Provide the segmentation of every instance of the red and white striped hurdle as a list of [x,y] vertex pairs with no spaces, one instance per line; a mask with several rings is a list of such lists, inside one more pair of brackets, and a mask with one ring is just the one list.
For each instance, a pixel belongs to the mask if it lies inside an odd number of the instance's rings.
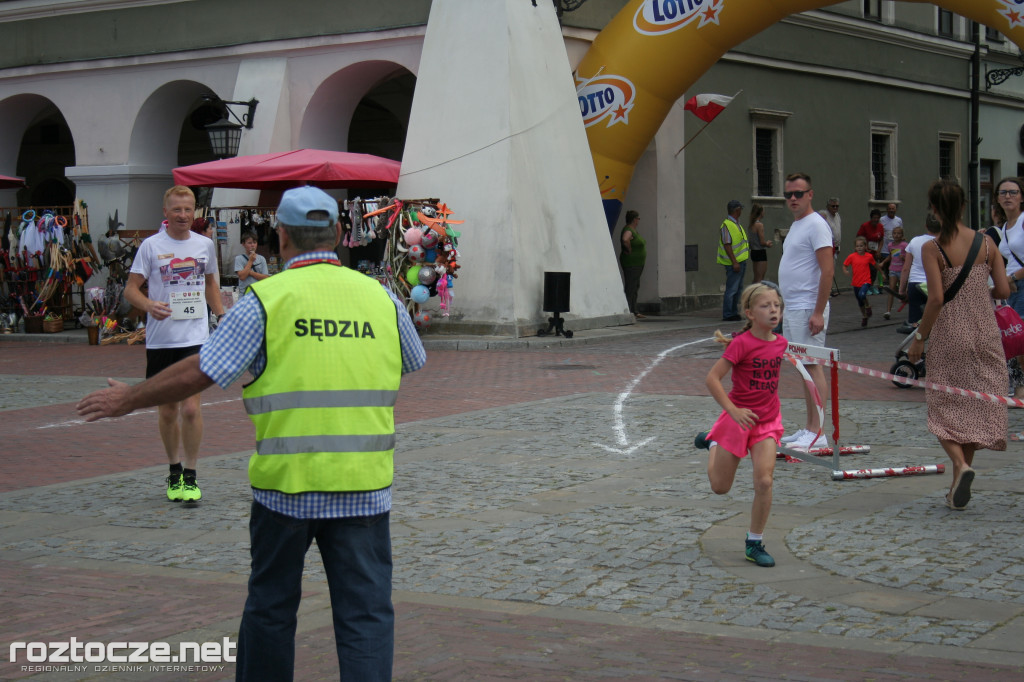
[[[854,445],[852,446],[841,446],[839,454],[842,456],[869,453],[871,449],[869,445]],[[810,449],[804,453],[804,451],[800,451],[801,454],[807,454],[819,457],[831,456],[835,453],[832,447],[814,448]],[[779,452],[776,457],[780,459],[787,456],[783,453]]]
[[903,476],[925,474],[942,474],[945,470],[945,464],[937,464],[935,465],[926,465],[910,466],[899,468],[880,468],[864,469],[853,471],[832,471],[832,480],[861,479],[883,477]]
[[[917,466],[893,467],[853,470],[843,470],[840,466],[840,456],[870,452],[870,445],[840,446],[838,372],[839,368],[873,376],[880,375],[891,380],[894,376],[841,362],[838,349],[789,343],[786,356],[801,374],[817,405],[819,421],[824,431],[824,411],[821,398],[803,363],[826,365],[830,368],[832,408],[831,412],[833,431],[832,435],[833,447],[800,451],[781,444],[778,449],[780,455],[788,462],[808,462],[831,468],[832,480],[843,480],[945,473],[944,464]],[[906,383],[923,384],[928,382],[906,379]],[[831,454],[831,462],[817,459]],[[975,393],[962,389],[956,389],[952,392]]]

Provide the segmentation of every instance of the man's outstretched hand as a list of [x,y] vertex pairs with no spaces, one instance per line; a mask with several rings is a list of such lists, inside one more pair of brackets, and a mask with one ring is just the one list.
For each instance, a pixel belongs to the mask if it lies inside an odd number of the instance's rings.
[[89,423],[100,419],[122,416],[129,413],[127,397],[131,385],[109,378],[107,379],[109,388],[99,390],[89,394],[77,403],[76,407],[77,413]]

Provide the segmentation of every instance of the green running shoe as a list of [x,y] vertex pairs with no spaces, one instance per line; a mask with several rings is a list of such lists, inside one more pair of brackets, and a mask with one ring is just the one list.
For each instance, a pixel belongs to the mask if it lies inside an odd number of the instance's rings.
[[761,567],[771,567],[775,566],[775,560],[766,550],[763,544],[760,540],[752,540],[746,539],[745,555],[747,560],[755,563]]
[[183,476],[182,483],[182,501],[188,503],[193,503],[198,502],[201,498],[201,492],[194,478],[186,479]]
[[166,480],[167,484],[167,497],[169,501],[180,502],[183,500],[183,478],[181,474],[169,475]]

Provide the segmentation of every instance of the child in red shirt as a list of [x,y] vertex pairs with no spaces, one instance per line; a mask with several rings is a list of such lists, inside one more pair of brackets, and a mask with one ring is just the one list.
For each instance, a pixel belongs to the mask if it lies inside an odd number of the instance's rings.
[[[774,467],[779,440],[783,434],[778,393],[779,375],[788,341],[773,332],[781,320],[782,302],[778,291],[773,287],[761,283],[748,286],[741,296],[741,308],[748,321],[743,331],[730,340],[718,332],[715,339],[727,346],[723,355],[711,369],[705,381],[710,393],[724,409],[709,433],[698,434],[697,447],[710,447],[707,472],[712,491],[717,494],[725,494],[731,489],[739,463],[749,452],[753,465],[754,489],[750,527],[746,540],[745,558],[762,567],[772,567],[776,562],[765,549],[762,540],[771,506]],[[731,371],[732,390],[727,394],[721,380]]]
[[875,257],[867,251],[867,240],[859,235],[855,240],[855,252],[846,257],[843,263],[844,274],[850,274],[850,269],[852,265],[852,282],[856,298],[861,309],[862,317],[861,327],[865,327],[872,312],[867,296],[872,285],[874,275],[873,270],[875,263]]
[[[863,237],[867,240],[867,251],[875,258],[876,262],[881,260],[880,250],[885,237],[885,233],[884,226],[880,223],[881,211],[878,209],[872,209],[869,215],[870,219],[861,225],[856,236]],[[879,286],[885,284],[882,282],[875,283],[873,280],[867,294],[877,294],[881,293]]]

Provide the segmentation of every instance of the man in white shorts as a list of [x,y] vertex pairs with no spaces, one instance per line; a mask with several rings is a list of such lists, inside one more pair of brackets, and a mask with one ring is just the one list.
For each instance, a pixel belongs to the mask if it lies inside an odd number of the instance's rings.
[[[825,346],[829,311],[829,300],[834,271],[832,232],[826,220],[812,209],[813,192],[810,177],[803,173],[793,173],[786,178],[783,195],[795,219],[783,244],[783,254],[779,264],[779,282],[784,304],[783,335],[789,342],[817,346]],[[825,434],[816,437],[822,426],[814,399],[809,387],[805,386],[805,397],[807,404],[807,418],[805,427],[781,440],[791,447],[802,449],[829,447]],[[821,365],[808,365],[807,369],[813,380],[824,405],[828,395],[825,372]]]

